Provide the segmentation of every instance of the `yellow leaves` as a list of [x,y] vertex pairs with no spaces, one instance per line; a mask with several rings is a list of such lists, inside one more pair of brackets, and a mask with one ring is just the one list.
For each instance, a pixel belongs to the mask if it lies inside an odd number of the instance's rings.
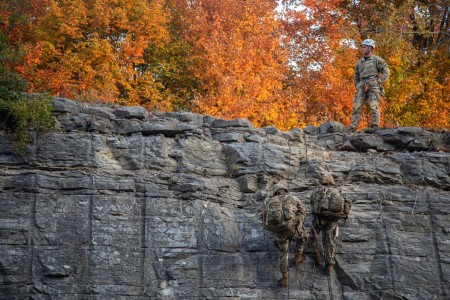
[[442,62],[439,56],[432,53],[428,56],[424,57],[417,57],[416,60],[423,61],[421,65],[413,64],[414,68],[406,64],[395,67],[388,91],[389,104],[387,108],[387,121],[391,123],[399,123],[406,126],[444,127],[448,129],[450,108],[449,87],[442,79],[450,75],[450,71],[441,68]]

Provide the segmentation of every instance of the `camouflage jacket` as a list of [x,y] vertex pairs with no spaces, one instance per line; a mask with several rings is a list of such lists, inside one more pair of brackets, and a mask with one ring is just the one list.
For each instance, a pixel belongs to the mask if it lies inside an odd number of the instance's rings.
[[360,81],[364,80],[376,80],[380,83],[384,83],[388,80],[390,73],[389,68],[385,60],[380,57],[375,55],[371,55],[370,57],[366,58],[364,57],[358,60],[356,64],[354,74],[354,79],[355,85],[356,87]]

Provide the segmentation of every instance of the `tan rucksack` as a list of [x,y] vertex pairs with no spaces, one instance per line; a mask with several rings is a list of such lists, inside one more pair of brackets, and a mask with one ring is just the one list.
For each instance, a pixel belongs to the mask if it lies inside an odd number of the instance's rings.
[[264,201],[262,214],[263,226],[264,229],[281,235],[291,233],[293,225],[296,221],[296,215],[294,211],[295,204],[295,200],[290,194],[281,195],[275,196],[268,198]]
[[314,191],[311,197],[312,213],[336,219],[347,219],[349,213],[351,208],[351,202],[345,198],[345,196],[337,188],[325,186],[321,186],[318,190]]

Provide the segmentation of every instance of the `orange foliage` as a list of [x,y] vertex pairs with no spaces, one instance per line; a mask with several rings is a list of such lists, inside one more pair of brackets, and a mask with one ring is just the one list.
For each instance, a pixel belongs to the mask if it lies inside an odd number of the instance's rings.
[[280,37],[281,29],[275,13],[276,1],[266,0],[251,1],[221,0],[200,0],[184,6],[185,22],[185,37],[193,46],[193,53],[194,59],[197,63],[193,69],[194,75],[203,83],[198,92],[194,103],[196,108],[200,112],[226,118],[248,118],[258,126],[272,124],[276,121],[281,114],[287,114],[281,110],[284,105],[280,95],[283,88],[284,75],[287,69],[287,54],[280,43]]
[[[15,67],[17,72],[29,81],[30,91],[48,91],[61,96],[90,101],[117,102],[128,105],[142,105],[150,109],[164,110],[187,109],[227,119],[248,118],[257,126],[275,125],[283,130],[334,120],[349,125],[354,93],[353,73],[354,66],[360,54],[358,50],[360,42],[367,37],[377,41],[376,54],[384,58],[391,68],[391,77],[386,86],[386,97],[381,100],[382,123],[386,125],[441,127],[450,128],[450,75],[448,11],[438,0],[426,1],[409,1],[379,0],[357,1],[329,0],[320,1],[272,0],[65,0],[11,0],[0,2],[0,27],[10,46],[18,53],[24,54]],[[363,113],[362,126],[367,121]]]
[[47,13],[41,18],[36,26],[36,41],[27,45],[28,49],[24,64],[18,69],[24,77],[31,81],[31,89],[37,91],[48,90],[65,97],[88,99],[110,102],[123,102],[129,105],[139,104],[141,95],[149,91],[138,88],[143,85],[152,88],[152,77],[144,72],[138,72],[136,65],[143,63],[144,51],[150,43],[162,43],[167,37],[167,30],[165,24],[167,16],[163,9],[163,0],[156,0],[151,2],[135,0],[122,1],[118,0],[48,0]]

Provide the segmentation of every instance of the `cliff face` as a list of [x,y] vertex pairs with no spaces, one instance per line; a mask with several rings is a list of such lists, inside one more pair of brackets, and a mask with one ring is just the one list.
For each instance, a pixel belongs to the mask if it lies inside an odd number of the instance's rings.
[[[118,108],[88,107],[66,99],[55,98],[53,103],[60,130],[56,133],[37,137],[24,158],[11,152],[10,135],[0,133],[0,299],[351,299],[448,299],[450,295],[450,140],[448,132],[431,132],[418,128],[402,128],[379,130],[371,134],[344,134],[340,123],[330,122],[321,126],[282,132],[273,127],[257,129],[244,119],[228,121],[191,113],[150,114],[140,107]],[[290,267],[290,289],[282,289],[276,282],[280,275],[277,264],[277,252],[271,234],[263,231],[257,216],[264,190],[280,179],[288,180],[290,191],[309,206],[309,197],[319,175],[329,171],[353,204],[349,220],[340,224],[335,272],[328,278],[313,262],[310,247],[303,265]],[[308,214],[306,227],[310,225],[312,217]]]

